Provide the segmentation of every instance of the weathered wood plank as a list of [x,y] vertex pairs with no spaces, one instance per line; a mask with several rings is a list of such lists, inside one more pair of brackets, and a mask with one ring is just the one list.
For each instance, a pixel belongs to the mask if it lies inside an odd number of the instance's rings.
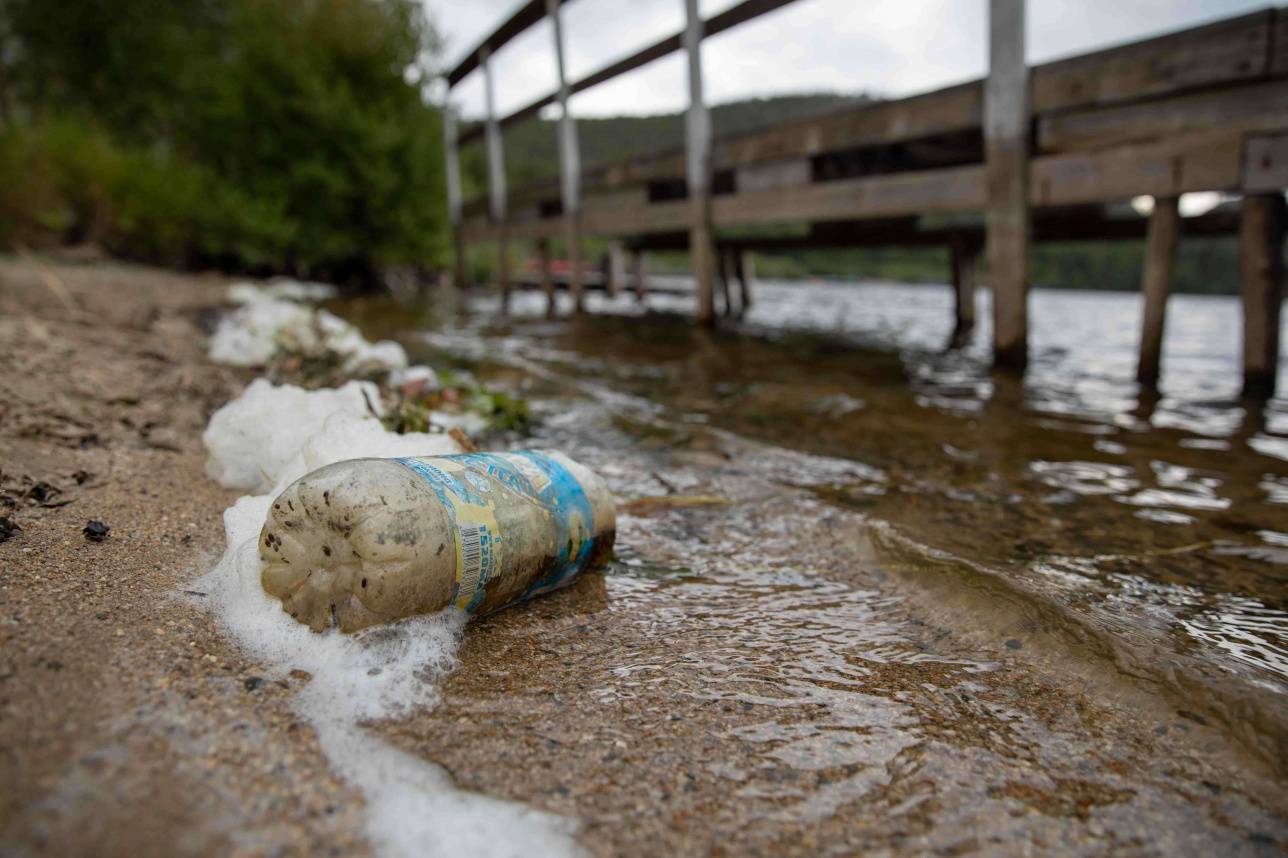
[[1029,227],[1028,161],[1029,99],[1029,80],[1025,57],[1025,0],[990,0],[989,75],[985,85],[984,132],[986,163],[986,248],[992,297],[994,366],[1022,372],[1028,363],[1027,322]]
[[1243,178],[1242,186],[1245,191],[1254,192],[1268,192],[1288,188],[1288,133],[1279,135],[1251,137],[1246,141],[1244,157]]
[[1269,9],[1180,32],[1039,66],[1033,71],[1032,104],[1035,113],[1134,99],[1189,88],[1257,78],[1268,74],[1273,14]]
[[738,193],[754,192],[807,184],[811,181],[812,173],[810,161],[804,158],[792,158],[748,165],[738,168],[735,174],[735,187]]
[[1144,194],[1166,197],[1199,190],[1235,190],[1239,187],[1242,161],[1241,135],[1237,132],[1219,131],[1178,137],[1160,143],[1121,147],[1102,151],[1049,156],[1034,159],[1031,172],[1031,200],[1034,205],[1045,206],[1110,201]]
[[1176,135],[1214,129],[1248,132],[1288,129],[1288,79],[1242,87],[1221,89],[1134,104],[1068,112],[1042,118],[1038,124],[1038,150],[1045,153],[1104,148],[1131,143],[1164,139]]
[[713,157],[716,168],[725,168],[767,160],[809,156],[827,151],[920,138],[955,131],[979,127],[982,105],[982,84],[975,82],[894,101],[880,102],[725,138],[716,142]]
[[[560,235],[564,228],[563,218],[524,221],[509,223],[506,237],[517,240],[532,240]],[[463,221],[461,229],[463,241],[468,244],[492,242],[499,240],[502,231],[501,225],[493,223],[486,217],[477,215]]]
[[1288,75],[1288,9],[1281,8],[1274,10],[1274,21],[1272,38],[1272,54],[1270,62],[1270,74],[1274,76],[1283,76]]
[[938,170],[890,174],[861,179],[845,180],[753,193],[714,197],[712,204],[712,219],[717,227],[781,223],[804,220],[815,221],[886,217],[925,212],[975,211],[984,207],[984,169],[981,165]]
[[1282,193],[1250,195],[1244,198],[1240,239],[1240,265],[1242,282],[1244,395],[1256,399],[1267,399],[1274,396],[1279,358],[1280,315],[1284,288],[1283,252],[1285,232],[1285,201]]
[[582,202],[582,210],[588,212],[610,211],[625,208],[632,208],[649,205],[648,195],[645,188],[637,186],[614,191],[605,191],[586,195]]
[[586,235],[628,235],[667,232],[687,229],[691,220],[691,208],[688,200],[675,200],[638,207],[600,211],[585,211],[582,216],[582,229]]
[[1166,308],[1171,289],[1180,229],[1178,197],[1159,197],[1154,199],[1154,207],[1149,219],[1142,286],[1143,311],[1142,316],[1142,331],[1137,372],[1137,381],[1151,390],[1156,387],[1160,376],[1161,354],[1165,328]]

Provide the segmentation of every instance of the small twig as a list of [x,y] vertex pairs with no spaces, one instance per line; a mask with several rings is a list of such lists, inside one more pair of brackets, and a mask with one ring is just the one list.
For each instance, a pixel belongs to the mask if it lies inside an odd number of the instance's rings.
[[477,452],[479,448],[465,432],[459,427],[453,427],[449,429],[447,434],[461,447],[464,452],[469,453]]
[[370,399],[365,387],[360,387],[361,392],[368,411],[374,419],[380,420],[380,416],[375,409]]

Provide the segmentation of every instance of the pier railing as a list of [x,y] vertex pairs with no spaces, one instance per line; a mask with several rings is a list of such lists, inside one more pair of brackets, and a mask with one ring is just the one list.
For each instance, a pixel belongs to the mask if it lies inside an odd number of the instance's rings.
[[[636,256],[634,271],[642,272],[640,254],[653,249],[688,248],[692,258],[699,323],[714,323],[718,284],[729,302],[728,274],[744,270],[743,251],[787,246],[944,245],[952,250],[959,341],[973,325],[975,268],[984,254],[993,298],[993,352],[997,365],[1022,370],[1027,360],[1028,255],[1031,241],[1147,236],[1142,286],[1145,305],[1138,376],[1145,385],[1157,384],[1167,296],[1179,236],[1232,231],[1240,235],[1245,393],[1265,397],[1274,391],[1283,285],[1284,189],[1288,184],[1288,10],[1271,8],[1187,30],[1030,68],[1024,63],[1024,0],[989,0],[989,71],[986,79],[912,97],[863,105],[714,140],[703,95],[701,40],[789,4],[792,0],[747,0],[703,22],[695,0],[685,0],[686,27],[675,34],[574,82],[564,74],[561,0],[533,0],[522,7],[448,74],[449,87],[479,67],[485,76],[487,115],[481,127],[458,134],[448,110],[448,186],[461,282],[466,245],[494,241],[499,247],[498,281],[508,290],[507,242],[535,240],[539,259],[549,259],[549,239],[563,236],[570,250],[569,287],[578,310],[582,308],[581,237],[594,234],[620,241]],[[677,50],[688,57],[689,101],[683,150],[582,167],[568,97]],[[495,50],[546,16],[553,22],[558,90],[503,118],[495,114],[490,59]],[[504,181],[502,129],[552,104],[559,105],[560,180],[508,190]],[[486,201],[461,201],[455,147],[481,136],[487,141],[489,192]],[[1224,191],[1240,199],[1240,212],[1181,219],[1177,206],[1182,193]],[[1156,201],[1149,219],[1123,217],[1123,202],[1146,194]],[[803,224],[791,237],[746,238],[747,227]],[[554,298],[548,267],[541,279]]]

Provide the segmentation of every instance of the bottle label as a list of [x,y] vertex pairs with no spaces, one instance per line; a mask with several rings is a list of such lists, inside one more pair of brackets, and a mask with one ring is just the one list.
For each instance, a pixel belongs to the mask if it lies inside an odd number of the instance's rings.
[[[537,542],[548,556],[540,577],[526,588],[516,602],[557,588],[571,581],[590,558],[594,545],[594,524],[591,504],[581,484],[560,462],[546,454],[532,450],[505,454],[473,453],[449,456],[397,459],[424,478],[453,518],[456,534],[456,589],[451,603],[468,612],[477,611],[484,601],[486,584],[502,571],[506,550],[521,553],[534,550]],[[496,514],[499,504],[534,504],[546,513],[551,532],[539,534],[501,533]]]

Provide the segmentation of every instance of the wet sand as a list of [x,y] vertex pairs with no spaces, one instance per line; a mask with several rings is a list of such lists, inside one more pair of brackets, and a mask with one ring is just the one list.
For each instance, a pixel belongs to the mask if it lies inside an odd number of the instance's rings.
[[[566,590],[472,624],[438,709],[370,728],[399,746],[444,766],[461,786],[576,818],[592,854],[1106,854],[1274,854],[1288,845],[1288,808],[1282,776],[1210,720],[1109,667],[989,591],[939,587],[887,532],[845,505],[826,502],[817,488],[870,480],[864,467],[780,450],[711,427],[623,423],[614,401],[532,377],[545,417],[534,442],[566,449],[600,469],[621,496],[708,495],[728,503],[687,507],[655,506],[621,518],[617,561]],[[303,679],[269,676],[237,652],[185,588],[224,546],[220,515],[234,497],[205,478],[199,435],[211,410],[236,393],[249,377],[205,362],[199,325],[221,282],[119,266],[46,265],[0,264],[0,464],[21,532],[0,546],[0,784],[0,848],[19,854],[361,854],[360,795],[330,775],[313,733],[293,716],[289,699]],[[43,508],[20,496],[39,480],[60,487],[67,506]],[[113,527],[103,543],[87,542],[80,531],[90,517]]]
[[[237,393],[248,378],[204,361],[202,316],[222,294],[222,282],[118,265],[86,267],[9,261],[0,262],[0,455],[4,494],[17,505],[0,511],[23,529],[0,546],[0,812],[0,851],[8,855],[341,854],[364,850],[356,831],[361,798],[331,776],[311,730],[299,724],[288,703],[293,690],[261,672],[237,652],[192,595],[187,602],[180,591],[223,550],[222,510],[236,497],[206,478],[200,436],[210,411]],[[21,496],[42,480],[60,490],[46,509]],[[112,528],[107,540],[94,544],[81,535],[88,519],[99,519]]]

